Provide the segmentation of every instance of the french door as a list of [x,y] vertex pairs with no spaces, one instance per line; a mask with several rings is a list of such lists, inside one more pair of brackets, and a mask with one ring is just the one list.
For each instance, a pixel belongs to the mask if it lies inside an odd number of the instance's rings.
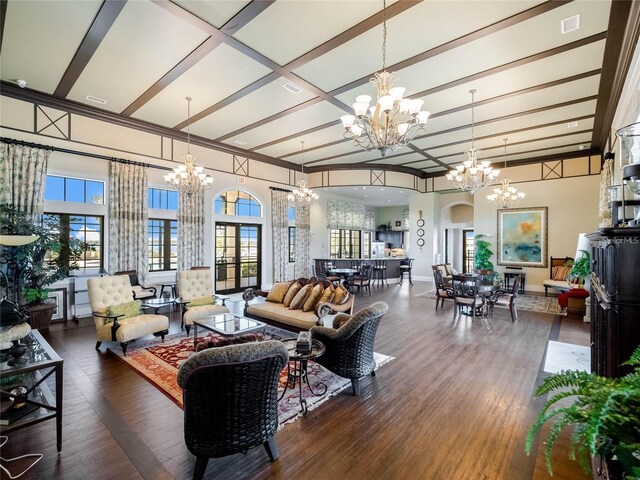
[[474,269],[474,230],[463,230],[463,269],[464,273],[471,273]]
[[216,222],[215,227],[215,290],[219,293],[232,293],[242,291],[250,287],[259,288],[261,276],[261,225],[240,223]]

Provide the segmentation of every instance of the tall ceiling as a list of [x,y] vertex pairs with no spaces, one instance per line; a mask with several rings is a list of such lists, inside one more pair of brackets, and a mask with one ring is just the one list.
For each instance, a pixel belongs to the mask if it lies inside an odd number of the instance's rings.
[[[87,105],[86,112],[105,110],[114,118],[138,120],[178,132],[187,130],[187,96],[191,96],[191,132],[202,142],[268,162],[299,165],[303,158],[307,172],[338,168],[390,168],[426,176],[440,175],[461,162],[471,140],[471,89],[476,89],[475,139],[483,160],[520,162],[603,151],[617,97],[615,88],[630,50],[627,25],[638,12],[629,3],[606,0],[568,1],[387,1],[387,63],[410,98],[420,98],[431,115],[424,132],[409,146],[383,159],[377,151],[365,152],[344,138],[339,116],[353,111],[351,105],[359,94],[376,95],[368,80],[381,69],[382,1],[279,0],[275,1],[116,0],[2,1],[1,77],[3,89],[19,97],[16,79],[27,80],[27,92],[76,106]],[[579,15],[579,29],[562,34],[561,21]],[[87,97],[107,100],[103,106]],[[301,140],[305,141],[305,154],[301,155]],[[505,156],[503,138],[508,138]]]

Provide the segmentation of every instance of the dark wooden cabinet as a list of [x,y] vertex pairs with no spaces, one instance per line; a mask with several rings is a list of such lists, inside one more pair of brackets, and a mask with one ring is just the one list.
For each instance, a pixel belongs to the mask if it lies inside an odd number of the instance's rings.
[[608,377],[619,377],[631,371],[631,367],[621,366],[624,361],[628,360],[634,350],[640,343],[640,228],[605,228],[588,235],[591,245],[592,258],[591,291],[591,362],[592,372]]
[[386,242],[388,248],[403,248],[403,231],[386,230],[388,231],[376,231],[376,241],[382,242]]

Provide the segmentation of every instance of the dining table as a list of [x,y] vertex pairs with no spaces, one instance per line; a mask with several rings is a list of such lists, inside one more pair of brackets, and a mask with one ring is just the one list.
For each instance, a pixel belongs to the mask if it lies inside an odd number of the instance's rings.
[[327,271],[330,275],[338,276],[343,279],[343,284],[347,290],[351,291],[350,288],[350,281],[355,275],[359,273],[359,269],[353,268],[332,268]]

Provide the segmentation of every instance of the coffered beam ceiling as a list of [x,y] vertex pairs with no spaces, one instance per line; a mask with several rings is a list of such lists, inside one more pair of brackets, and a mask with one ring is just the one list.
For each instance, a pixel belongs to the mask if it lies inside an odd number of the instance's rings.
[[[477,87],[475,137],[485,157],[504,162],[504,155],[488,156],[503,149],[502,138],[509,136],[508,165],[604,152],[610,127],[640,31],[640,2],[601,0],[554,0],[426,2],[421,0],[387,0],[389,71],[396,71],[410,98],[422,98],[431,114],[425,133],[416,137],[410,146],[382,159],[377,151],[365,152],[342,137],[340,114],[353,112],[350,104],[360,93],[372,93],[368,82],[379,66],[383,2],[250,0],[199,2],[180,0],[84,0],[81,13],[72,1],[51,0],[36,12],[31,2],[0,0],[0,56],[3,94],[182,140],[187,125],[183,97],[193,95],[195,112],[189,120],[195,144],[295,170],[300,170],[300,141],[305,139],[305,172],[370,168],[410,173],[423,178],[440,175],[463,159],[463,151],[471,139],[469,90]],[[561,35],[560,22],[579,14],[579,28]],[[300,89],[297,95],[280,88],[287,81]],[[86,97],[104,98],[108,102],[96,108]],[[12,84],[18,78],[27,80],[29,88],[22,90]]]

